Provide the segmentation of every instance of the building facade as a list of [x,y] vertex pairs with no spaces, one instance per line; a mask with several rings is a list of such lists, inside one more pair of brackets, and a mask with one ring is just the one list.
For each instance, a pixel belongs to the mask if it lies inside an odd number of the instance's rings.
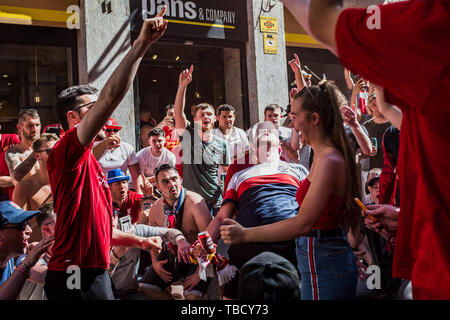
[[[346,90],[343,69],[338,59],[322,47],[302,29],[280,1],[268,0],[231,0],[221,1],[197,0],[0,0],[0,121],[3,133],[14,130],[19,109],[31,107],[38,109],[43,125],[56,122],[52,108],[54,100],[63,89],[74,84],[90,84],[101,89],[139,34],[142,19],[154,16],[162,5],[167,5],[166,17],[169,21],[169,26],[163,38],[151,48],[144,58],[132,87],[113,115],[123,128],[121,134],[124,140],[135,145],[139,150],[140,114],[144,111],[151,111],[152,117],[159,122],[164,116],[164,107],[174,101],[180,72],[191,65],[195,66],[193,80],[188,89],[186,109],[188,113],[190,106],[199,102],[208,102],[216,106],[225,103],[233,105],[237,111],[236,126],[246,129],[263,119],[264,106],[275,102],[284,108],[289,102],[289,93],[294,77],[287,63],[296,52],[304,64],[317,76],[313,82],[317,82],[323,75],[336,81],[341,90]],[[346,1],[346,6],[365,6],[382,2],[376,0],[370,1]]]

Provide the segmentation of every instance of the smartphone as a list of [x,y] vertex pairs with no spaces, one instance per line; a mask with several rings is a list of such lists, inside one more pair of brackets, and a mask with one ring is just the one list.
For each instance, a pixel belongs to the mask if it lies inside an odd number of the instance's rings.
[[126,216],[119,218],[119,227],[121,231],[125,232],[129,231],[132,227],[131,219],[130,215],[126,215]]
[[61,128],[57,127],[48,127],[45,132],[46,133],[51,133],[56,134],[59,138],[61,133]]
[[377,138],[373,137],[374,138],[370,138],[372,144],[376,150],[377,153],[378,151]]

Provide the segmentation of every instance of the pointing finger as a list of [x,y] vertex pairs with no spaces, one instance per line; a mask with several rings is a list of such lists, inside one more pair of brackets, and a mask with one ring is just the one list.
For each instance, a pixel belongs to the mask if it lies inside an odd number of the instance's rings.
[[160,13],[159,11],[158,14],[157,13],[156,17],[163,17],[165,14],[167,7],[164,5],[161,9]]

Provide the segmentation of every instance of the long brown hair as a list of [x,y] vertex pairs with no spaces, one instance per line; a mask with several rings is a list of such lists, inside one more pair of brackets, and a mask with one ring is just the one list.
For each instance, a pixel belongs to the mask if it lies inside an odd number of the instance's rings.
[[310,113],[317,113],[320,117],[324,134],[329,137],[336,147],[342,154],[344,158],[346,169],[346,191],[345,199],[346,209],[344,214],[342,223],[345,231],[356,230],[360,221],[360,210],[355,204],[354,197],[361,198],[360,192],[361,188],[360,175],[356,165],[354,151],[346,134],[340,110],[338,99],[342,94],[336,86],[328,81],[311,87],[304,87],[304,89],[297,93],[294,99],[303,98],[302,109]]

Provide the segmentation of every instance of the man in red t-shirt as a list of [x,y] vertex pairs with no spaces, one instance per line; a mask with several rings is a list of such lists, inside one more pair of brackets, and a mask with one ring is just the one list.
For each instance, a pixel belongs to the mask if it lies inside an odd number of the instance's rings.
[[[93,141],[126,94],[134,78],[140,62],[150,46],[162,36],[167,26],[167,20],[162,19],[166,9],[165,5],[155,18],[144,20],[140,35],[108,81],[98,97],[95,88],[85,85],[76,86],[66,89],[58,96],[55,106],[55,111],[66,134],[53,148],[48,157],[48,168],[57,219],[55,227],[55,239],[49,264],[44,288],[48,299],[114,299],[108,274],[110,250],[111,246],[137,247],[146,250],[161,251],[160,238],[144,238],[113,228],[112,219],[113,210],[110,189],[101,168],[91,151]],[[73,283],[74,271],[79,280]]]
[[[145,215],[143,217],[143,204],[142,202],[144,195],[133,191],[129,190],[128,183],[130,176],[126,176],[120,168],[109,170],[107,183],[108,182],[111,192],[113,204],[114,202],[119,206],[121,213],[118,218],[120,218],[126,215],[130,215],[132,224],[141,223],[147,224]],[[142,179],[146,182],[140,187],[145,196],[151,198],[152,196],[153,188],[150,182],[145,179]],[[155,197],[154,200],[158,200]]]
[[[394,259],[393,276],[412,280],[413,294],[414,299],[450,299],[450,242],[447,237],[450,230],[450,177],[447,173],[450,162],[450,141],[448,137],[448,120],[450,116],[448,105],[448,93],[450,89],[450,42],[447,37],[450,32],[450,13],[448,0],[421,1],[417,0],[396,3],[365,9],[343,9],[338,5],[342,1],[306,0],[282,0],[307,32],[311,34],[340,58],[345,67],[383,88],[377,96],[383,97],[390,105],[383,107],[382,112],[391,123],[401,128],[398,170],[401,202]],[[392,213],[386,205],[386,214]]]
[[[12,145],[19,144],[20,142],[19,136],[16,134],[0,134],[0,201],[6,200],[10,199],[14,185],[11,179],[6,161],[5,160],[5,152],[7,148]],[[1,124],[0,127],[1,130]]]

